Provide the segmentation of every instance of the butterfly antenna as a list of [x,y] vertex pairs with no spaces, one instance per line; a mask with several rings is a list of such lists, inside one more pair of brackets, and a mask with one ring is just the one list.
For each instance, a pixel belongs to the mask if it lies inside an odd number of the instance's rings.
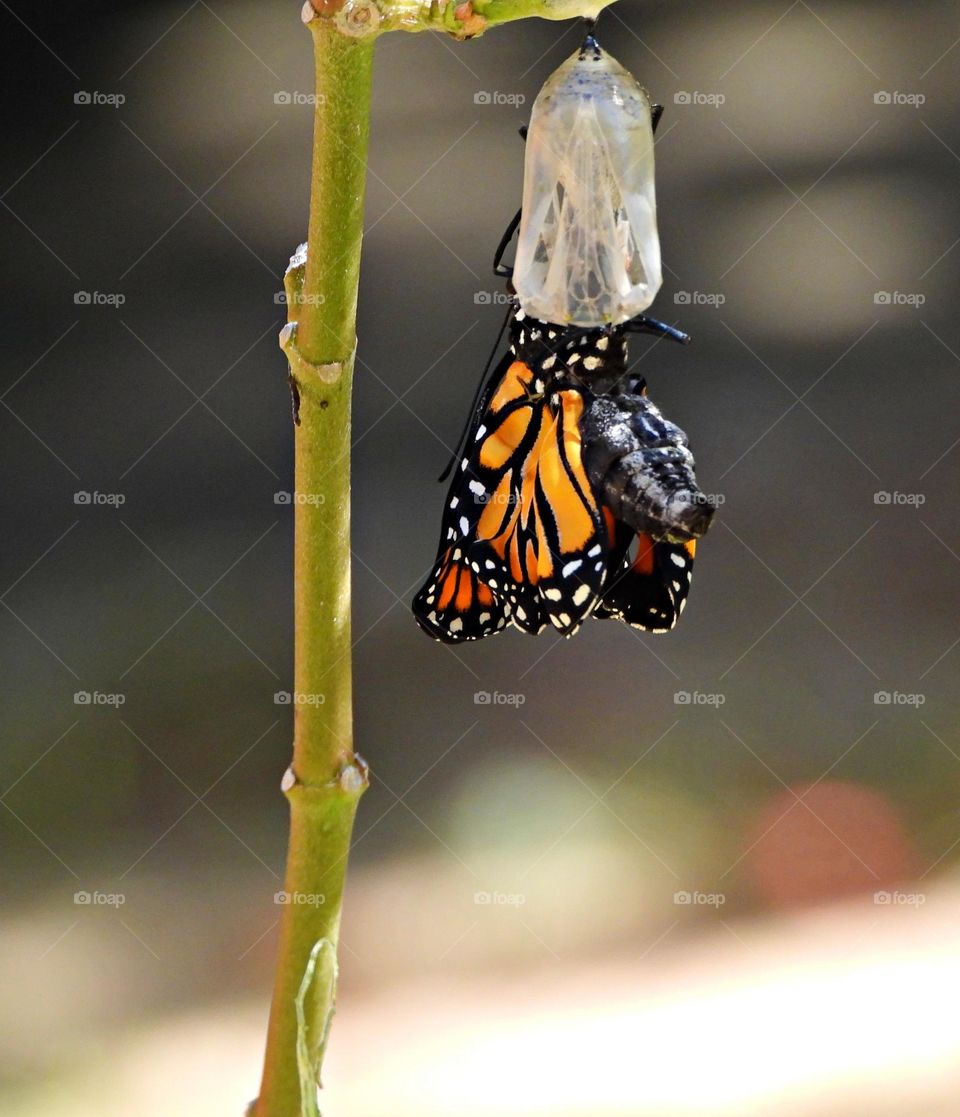
[[438,478],[438,483],[446,480],[459,459],[481,399],[490,369],[499,350],[503,336],[515,312],[515,306],[511,303],[500,329],[496,342],[490,354],[470,407],[465,425],[459,437],[454,451],[444,471]]

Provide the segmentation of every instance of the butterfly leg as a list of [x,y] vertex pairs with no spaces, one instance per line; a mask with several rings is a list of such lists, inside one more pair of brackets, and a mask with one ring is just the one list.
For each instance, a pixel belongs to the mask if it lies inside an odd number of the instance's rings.
[[691,340],[690,336],[678,329],[651,317],[642,314],[635,317],[624,324],[624,328],[629,332],[638,333],[646,333],[672,340],[685,345],[689,344]]
[[493,271],[496,276],[510,280],[514,273],[513,267],[502,263],[503,257],[519,226],[522,215],[522,209],[516,213],[505,231],[497,248],[494,259]]

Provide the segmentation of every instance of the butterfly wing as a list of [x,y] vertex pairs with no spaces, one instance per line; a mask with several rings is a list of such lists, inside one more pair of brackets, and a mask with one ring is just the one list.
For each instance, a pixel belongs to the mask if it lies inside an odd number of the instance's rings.
[[696,545],[694,540],[681,543],[655,541],[650,535],[636,534],[619,522],[615,529],[615,544],[611,551],[611,573],[595,612],[596,617],[619,619],[631,626],[652,633],[667,633],[674,627],[682,612],[690,589]]
[[[584,398],[580,390],[568,389],[553,393],[548,401],[538,396],[518,405],[507,423],[484,437],[477,462],[481,468],[503,467],[489,493],[467,553],[472,568],[496,587],[510,605],[513,624],[534,635],[550,623],[565,637],[574,634],[595,606],[607,572],[606,535],[600,511],[583,464],[580,429]],[[528,367],[523,366],[526,383],[533,377]]]
[[456,643],[480,639],[506,627],[508,612],[490,589],[463,560],[462,546],[451,546],[442,552],[430,578],[418,594],[413,603],[414,614],[421,628],[430,636],[444,643]]
[[511,472],[511,461],[524,439],[528,421],[523,414],[531,376],[529,369],[508,354],[494,372],[478,403],[467,436],[465,448],[450,485],[443,515],[440,544],[434,570],[413,600],[413,612],[420,626],[435,639],[451,643],[483,638],[504,628],[510,615],[510,604],[502,598],[496,581],[471,568],[465,552],[475,536],[477,525],[502,479]]

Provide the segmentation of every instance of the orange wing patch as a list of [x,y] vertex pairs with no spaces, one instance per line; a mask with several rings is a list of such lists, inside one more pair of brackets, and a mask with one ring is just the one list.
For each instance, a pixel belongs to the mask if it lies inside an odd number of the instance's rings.
[[[511,461],[511,467],[502,475],[478,521],[475,538],[466,554],[474,570],[511,604],[513,623],[529,632],[539,632],[549,623],[565,635],[572,635],[595,606],[606,574],[607,531],[583,465],[579,422],[583,407],[582,393],[571,389],[556,393],[548,404],[533,397],[527,407],[521,403],[483,440],[478,457],[480,464]],[[522,400],[522,394],[514,389],[509,402]],[[530,384],[524,380],[524,395]]]
[[[646,534],[635,535],[622,524],[617,526],[617,541],[611,557],[612,570],[595,615],[602,618],[615,618],[644,631],[656,633],[667,633],[675,626],[684,608],[691,584],[696,542],[690,541],[680,544],[656,542]],[[634,543],[637,549],[630,558]]]
[[463,560],[462,550],[451,546],[443,555],[430,579],[414,600],[414,613],[419,624],[428,634],[441,641],[451,643],[480,639],[505,627],[509,614],[508,608],[498,601],[491,590]]

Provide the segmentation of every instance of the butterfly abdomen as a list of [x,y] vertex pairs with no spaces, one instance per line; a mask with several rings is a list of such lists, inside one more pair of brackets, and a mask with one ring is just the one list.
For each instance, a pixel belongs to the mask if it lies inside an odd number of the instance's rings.
[[585,409],[581,424],[586,470],[596,493],[615,518],[639,533],[679,542],[698,538],[707,532],[715,510],[697,486],[693,460],[684,431],[664,417],[646,396],[625,394],[593,398]]

